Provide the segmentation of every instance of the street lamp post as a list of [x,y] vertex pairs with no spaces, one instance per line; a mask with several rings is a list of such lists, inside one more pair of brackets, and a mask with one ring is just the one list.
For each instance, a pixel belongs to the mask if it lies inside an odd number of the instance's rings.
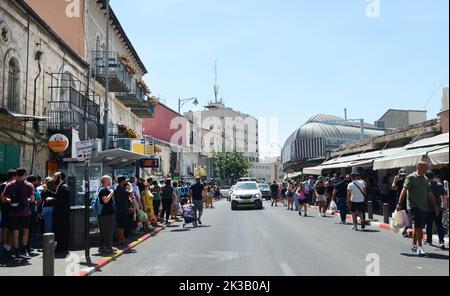
[[[193,101],[193,103],[196,107],[199,103],[198,100],[195,96],[194,98],[183,99],[179,98],[178,101],[178,113],[181,114],[181,108],[187,103],[191,101]],[[182,157],[183,149],[181,146],[180,150],[179,163],[179,176],[181,182],[182,180]]]
[[179,98],[178,101],[178,113],[181,114],[181,108],[187,103],[191,101],[193,101],[193,103],[196,107],[199,104],[198,99],[194,97],[194,98],[183,99]]

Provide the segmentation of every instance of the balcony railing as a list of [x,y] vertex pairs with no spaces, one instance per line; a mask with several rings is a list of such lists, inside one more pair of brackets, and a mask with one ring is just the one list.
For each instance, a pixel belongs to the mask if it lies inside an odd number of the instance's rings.
[[145,94],[143,89],[139,86],[135,79],[133,79],[131,85],[131,91],[127,92],[118,93],[116,98],[127,107],[129,107],[134,114],[141,118],[152,118],[154,115],[154,106],[148,101],[148,97]]
[[144,101],[141,105],[141,106],[131,108],[131,111],[135,114],[140,118],[153,118],[154,116],[154,111],[155,113],[154,107],[150,102],[146,101]]
[[50,98],[45,107],[46,116],[51,118],[48,121],[48,129],[51,131],[67,131],[78,127],[87,121],[94,122],[97,126],[100,121],[100,97],[91,90],[88,91],[86,85],[69,73],[51,74]]
[[118,53],[116,52],[94,51],[92,54],[93,58],[92,67],[92,71],[93,75],[101,84],[105,86],[107,78],[109,77],[109,92],[129,92],[131,88],[132,78],[130,74],[126,70],[124,66],[120,63]]
[[[49,131],[68,131],[74,128],[79,128],[84,122],[89,121],[98,124],[99,122],[99,117],[100,116],[88,113],[86,115],[78,106],[66,101],[58,101],[54,102],[49,102],[47,108],[46,112],[46,116],[51,117],[48,121],[48,127]],[[96,108],[95,106],[92,106],[92,110]]]
[[121,92],[116,95],[116,98],[122,103],[126,106],[131,108],[131,107],[135,106],[140,105],[143,100],[144,102],[146,98],[143,90],[138,84],[135,79],[132,79],[130,89],[130,91],[126,92]]

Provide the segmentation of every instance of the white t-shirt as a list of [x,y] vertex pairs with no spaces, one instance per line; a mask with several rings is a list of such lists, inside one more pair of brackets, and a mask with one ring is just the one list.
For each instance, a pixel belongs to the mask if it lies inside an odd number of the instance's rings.
[[[357,203],[361,203],[365,201],[365,199],[363,193],[360,191],[363,191],[364,192],[366,185],[364,181],[359,180],[355,180],[348,185],[348,191],[352,192],[351,193],[351,201]],[[358,186],[358,187],[355,185],[356,183]],[[357,188],[359,187],[360,189]]]

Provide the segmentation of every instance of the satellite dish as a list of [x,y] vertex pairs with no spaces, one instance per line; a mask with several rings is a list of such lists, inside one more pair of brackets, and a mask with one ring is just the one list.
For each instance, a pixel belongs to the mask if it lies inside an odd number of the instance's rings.
[[84,123],[79,125],[78,129],[79,133],[79,137],[81,141],[84,141],[90,139],[96,139],[98,135],[98,130],[97,125],[91,122],[87,122],[87,138],[85,132],[86,128]]

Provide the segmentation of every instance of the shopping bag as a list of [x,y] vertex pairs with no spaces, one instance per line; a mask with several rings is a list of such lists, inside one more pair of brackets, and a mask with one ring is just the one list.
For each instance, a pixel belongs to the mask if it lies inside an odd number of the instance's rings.
[[138,213],[138,216],[139,222],[144,223],[149,221],[147,214],[142,210],[141,209]]
[[337,205],[333,199],[330,203],[330,211],[336,211],[337,209]]
[[404,228],[405,226],[403,218],[403,215],[401,211],[395,211],[392,218],[391,225],[392,230],[397,233],[401,230],[400,229]]
[[409,227],[411,227],[412,226],[409,219],[408,213],[404,210],[402,210],[401,213],[402,213],[403,221],[404,226]]
[[182,214],[182,208],[181,203],[178,203],[177,211],[177,215],[181,216]]

